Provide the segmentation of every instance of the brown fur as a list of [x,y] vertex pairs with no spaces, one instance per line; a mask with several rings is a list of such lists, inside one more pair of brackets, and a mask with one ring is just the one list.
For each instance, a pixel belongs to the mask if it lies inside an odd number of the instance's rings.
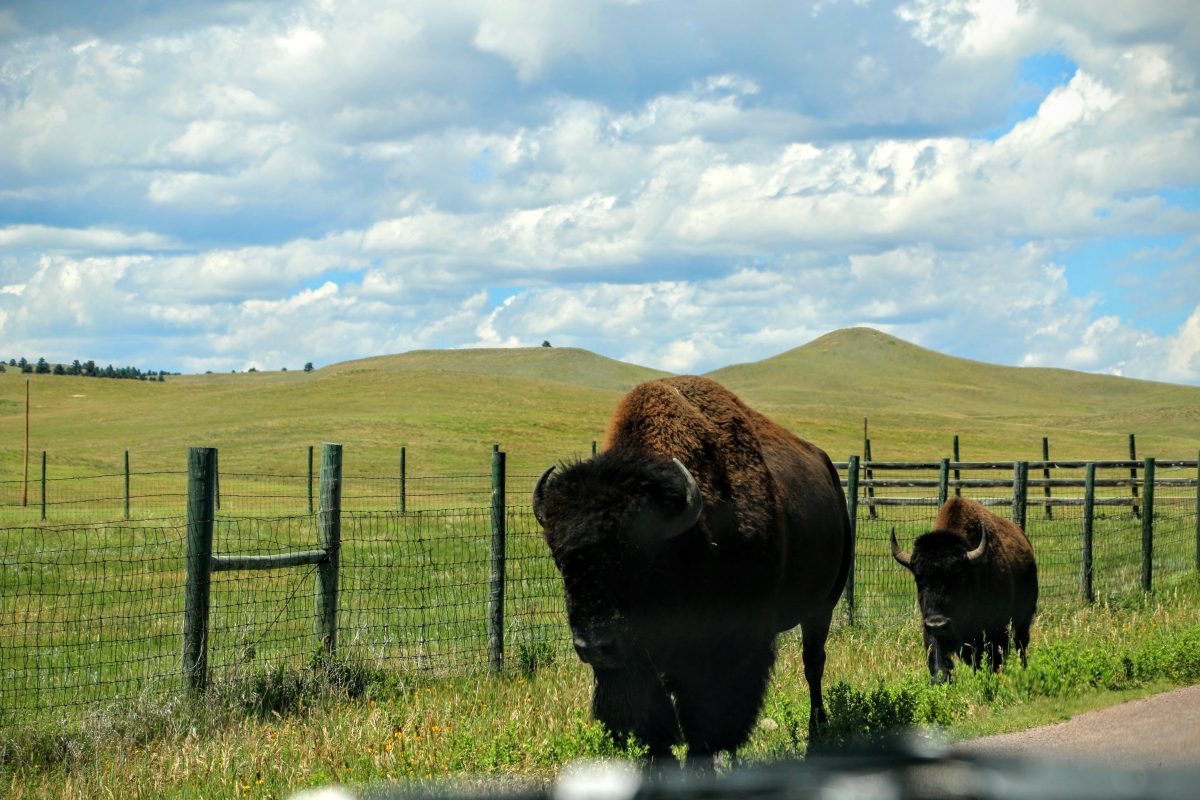
[[[1035,612],[1038,593],[1037,569],[1033,549],[1025,533],[1013,521],[996,514],[977,501],[960,497],[950,498],[939,511],[932,531],[914,541],[911,563],[924,623],[928,623],[930,615],[952,619],[950,626],[935,636],[926,624],[925,640],[931,675],[938,681],[951,671],[950,654],[955,652],[976,667],[986,654],[993,670],[999,669],[1007,654],[1010,629],[1023,662],[1028,643],[1030,625]],[[965,553],[979,545],[985,525],[988,538],[985,559],[973,565],[966,562]],[[961,584],[957,590],[950,590],[947,575],[960,572]]]
[[[596,670],[595,714],[616,732],[641,736],[655,756],[667,752],[676,715],[692,754],[703,759],[716,750],[737,748],[747,737],[766,690],[776,633],[801,625],[813,724],[824,719],[821,692],[825,642],[833,609],[846,582],[851,556],[849,522],[838,476],[826,454],[745,405],[736,395],[710,379],[686,375],[639,384],[622,399],[610,422],[605,452],[549,481],[541,504],[547,539],[563,573],[575,642],[626,640],[621,652],[644,654],[648,661]],[[704,511],[693,528],[671,540],[644,547],[645,537],[633,536],[676,505],[665,482],[678,480],[669,460],[677,458],[689,469],[704,498]],[[608,607],[628,609],[610,619]]]

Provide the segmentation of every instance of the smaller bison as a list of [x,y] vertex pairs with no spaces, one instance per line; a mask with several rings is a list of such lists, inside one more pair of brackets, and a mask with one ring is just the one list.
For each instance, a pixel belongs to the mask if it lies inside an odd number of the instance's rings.
[[916,538],[911,554],[901,551],[893,528],[891,536],[892,556],[915,576],[930,674],[935,684],[947,679],[953,668],[950,657],[956,653],[973,668],[979,667],[985,654],[993,671],[999,670],[1008,650],[1009,626],[1023,665],[1026,661],[1026,652],[1038,594],[1037,571],[1033,552],[1025,533],[1012,522],[987,510],[980,502],[955,496],[941,506],[933,530]]

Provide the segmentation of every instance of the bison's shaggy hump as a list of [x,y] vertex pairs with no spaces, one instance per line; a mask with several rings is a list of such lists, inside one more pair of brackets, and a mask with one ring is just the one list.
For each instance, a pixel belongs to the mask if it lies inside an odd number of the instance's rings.
[[744,404],[737,396],[714,381],[696,376],[681,376],[643,383],[629,392],[618,407],[610,423],[605,446],[658,455],[668,459],[678,455],[695,476],[708,506],[724,505],[732,508],[740,532],[767,530],[778,516],[778,495],[775,482],[765,462],[761,448],[761,435],[792,435]]

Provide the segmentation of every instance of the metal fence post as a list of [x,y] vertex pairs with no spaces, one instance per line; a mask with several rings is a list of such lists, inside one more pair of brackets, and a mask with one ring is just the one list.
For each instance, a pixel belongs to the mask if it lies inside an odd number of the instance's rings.
[[1086,466],[1085,478],[1083,518],[1080,591],[1083,600],[1090,603],[1094,600],[1093,583],[1093,534],[1095,490],[1095,464],[1089,462]]
[[1196,539],[1195,560],[1196,571],[1200,571],[1200,451],[1197,454],[1197,486],[1195,512],[1196,520],[1195,541]]
[[496,443],[493,448],[492,461],[491,534],[491,556],[488,613],[488,650],[489,668],[493,673],[503,669],[504,647],[504,613],[506,564],[505,559],[506,530],[505,469],[505,454]]
[[1023,532],[1026,528],[1027,506],[1028,470],[1028,461],[1018,461],[1014,465],[1012,513],[1012,520]]
[[188,689],[194,692],[203,691],[207,678],[207,651],[216,464],[216,452],[214,448],[193,447],[189,449],[188,468],[187,548],[183,656],[184,681]]
[[327,555],[327,559],[317,565],[317,583],[316,602],[318,638],[326,655],[331,657],[336,655],[339,563],[341,538],[340,534],[342,486],[342,445],[327,443],[323,445],[320,481],[320,517],[319,521],[320,545]]
[[1142,589],[1146,592],[1152,591],[1153,553],[1153,536],[1155,461],[1154,457],[1147,457],[1144,462],[1143,469],[1143,479],[1144,483],[1142,507],[1142,573],[1141,577]]
[[310,445],[308,448],[308,480],[307,484],[308,504],[308,513],[313,515],[314,509],[313,480],[314,478],[314,448]]
[[125,449],[124,454],[124,519],[130,519],[130,470],[129,451]]
[[847,472],[847,489],[846,496],[848,517],[850,529],[850,562],[845,591],[847,602],[848,624],[854,626],[856,614],[855,580],[857,545],[858,478],[859,466],[859,456],[850,454],[848,461]]
[[47,466],[47,453],[43,450],[41,454],[41,520],[46,521],[46,492],[47,482],[46,478]]
[[406,448],[401,446],[400,453],[400,475],[399,498],[399,509],[401,513],[406,513]]

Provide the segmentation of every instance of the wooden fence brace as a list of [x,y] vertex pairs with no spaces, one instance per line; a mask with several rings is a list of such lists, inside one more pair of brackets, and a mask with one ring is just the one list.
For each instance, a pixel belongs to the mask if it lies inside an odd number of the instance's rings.
[[316,614],[318,638],[326,655],[332,657],[336,654],[338,597],[338,584],[340,553],[340,535],[342,484],[342,448],[341,444],[325,443],[323,447],[320,480],[320,504],[319,527],[320,545],[327,555],[325,560],[317,564]]
[[46,521],[46,500],[47,480],[46,476],[47,470],[47,453],[43,450],[41,454],[41,520]]
[[401,513],[406,513],[407,509],[406,505],[407,501],[406,482],[406,447],[401,447],[400,452],[400,468],[399,509]]
[[938,506],[939,508],[946,503],[948,496],[949,468],[949,458],[942,458],[939,467],[938,490]]
[[130,519],[130,470],[129,451],[125,449],[124,454],[124,519]]
[[845,591],[845,596],[847,601],[848,623],[852,627],[855,623],[855,578],[857,534],[858,490],[859,457],[851,454],[848,459],[846,496],[848,517],[850,529],[850,544],[851,556]]
[[[959,437],[956,433],[953,438],[953,459],[956,464],[960,461]],[[961,496],[961,483],[960,485],[961,475],[960,470],[956,467],[954,471],[955,491],[956,496]]]
[[[1137,501],[1138,491],[1136,484],[1137,476],[1137,470],[1136,466],[1131,466],[1130,473],[1130,479],[1135,482],[1131,486],[1131,494],[1133,501],[1131,508],[1133,516],[1137,518],[1139,514],[1139,509]],[[1132,462],[1137,462],[1135,434],[1130,433],[1128,438],[1129,452],[1129,460]]]
[[[873,470],[870,466],[866,466],[865,472],[864,476],[868,483],[867,493],[869,512],[869,516],[873,519],[877,518],[877,512],[876,507],[873,501],[875,492],[873,487],[870,482],[873,480]],[[864,460],[866,465],[870,465],[872,461],[871,444],[870,439],[864,439]],[[866,419],[864,419],[864,429],[866,424]]]
[[183,645],[183,675],[186,688],[193,692],[204,690],[207,678],[207,651],[216,464],[216,452],[215,448],[193,447],[189,449],[188,464],[187,548]]
[[[1049,464],[1050,460],[1048,437],[1042,437],[1042,449],[1044,466],[1043,469],[1043,477],[1047,482],[1050,481],[1051,475]],[[1051,519],[1053,517],[1051,504],[1047,502],[1044,507],[1045,519]],[[1049,500],[1052,494],[1050,484],[1046,483],[1044,489],[1044,497]]]
[[307,486],[308,502],[308,512],[310,515],[314,513],[314,497],[313,493],[314,463],[314,449],[312,445],[309,445],[307,454],[308,476]]
[[1155,468],[1155,458],[1147,457],[1144,463],[1143,471],[1144,487],[1142,503],[1142,571],[1141,580],[1143,592],[1152,592],[1153,552],[1154,482]]
[[504,594],[506,567],[505,557],[506,531],[505,453],[499,449],[499,445],[494,443],[492,456],[491,539],[491,555],[488,612],[488,662],[490,671],[496,673],[503,669],[504,649]]
[[1012,521],[1024,531],[1026,526],[1028,467],[1028,461],[1018,461],[1014,466],[1012,513]]
[[1085,481],[1082,531],[1081,582],[1080,586],[1081,596],[1084,601],[1090,603],[1094,601],[1093,580],[1093,534],[1095,490],[1095,464],[1088,464],[1085,473]]

